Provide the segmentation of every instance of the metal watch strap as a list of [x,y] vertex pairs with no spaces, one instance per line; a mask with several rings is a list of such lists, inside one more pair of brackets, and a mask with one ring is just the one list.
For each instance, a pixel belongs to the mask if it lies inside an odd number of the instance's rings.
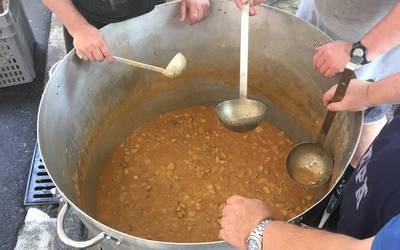
[[[255,239],[261,243],[262,246],[262,242],[263,236],[266,226],[272,222],[272,219],[268,218],[266,218],[262,220],[257,226],[250,234],[246,241],[247,242],[251,239]],[[263,248],[261,246],[261,248],[260,250]]]

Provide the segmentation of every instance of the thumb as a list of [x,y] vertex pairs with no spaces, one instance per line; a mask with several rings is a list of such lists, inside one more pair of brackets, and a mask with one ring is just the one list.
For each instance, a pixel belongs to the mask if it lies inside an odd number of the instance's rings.
[[337,87],[337,85],[332,86],[324,95],[323,98],[324,105],[326,106],[330,103],[331,103],[335,92]]
[[256,10],[255,6],[251,6],[253,7],[250,7],[249,11],[249,15],[251,16],[255,16],[257,13],[256,14]]
[[235,3],[238,9],[242,10],[243,6],[242,8],[242,1],[240,0],[235,0]]
[[342,103],[343,102],[333,102],[335,103],[331,103],[327,105],[327,109],[331,111],[340,111],[344,110]]
[[187,8],[186,3],[187,2],[183,0],[181,1],[180,10],[180,21],[183,21],[181,22],[185,21],[186,17]]

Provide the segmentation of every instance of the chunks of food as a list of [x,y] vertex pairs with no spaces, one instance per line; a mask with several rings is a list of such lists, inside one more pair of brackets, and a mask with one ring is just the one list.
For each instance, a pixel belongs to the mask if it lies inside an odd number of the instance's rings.
[[196,106],[166,113],[136,129],[115,151],[104,168],[98,184],[96,211],[98,219],[111,227],[132,235],[149,239],[174,242],[201,242],[217,240],[221,210],[227,198],[233,194],[237,194],[262,200],[268,205],[279,219],[290,219],[302,212],[315,202],[319,197],[311,190],[306,190],[294,184],[285,173],[285,158],[293,143],[281,130],[265,121],[254,131],[243,134],[234,133],[226,129],[219,123],[213,107]]

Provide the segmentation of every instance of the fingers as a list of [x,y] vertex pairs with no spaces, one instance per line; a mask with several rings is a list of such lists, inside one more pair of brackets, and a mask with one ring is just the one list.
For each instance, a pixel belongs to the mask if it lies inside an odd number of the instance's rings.
[[229,216],[227,216],[229,213],[229,209],[228,209],[224,212],[225,216],[223,216],[220,220],[221,229],[222,228],[224,228],[227,224],[228,226]]
[[188,2],[186,3],[187,11],[190,13],[185,15],[189,15],[189,23],[192,25],[201,21],[208,16],[208,15],[210,8],[210,1],[208,0],[187,0]]
[[76,48],[76,53],[78,57],[79,58],[84,61],[95,61],[100,62],[104,60],[105,58],[108,63],[112,63],[113,59],[112,54],[105,42],[103,41],[100,46],[98,46],[92,45],[86,48]]
[[207,6],[203,8],[203,12],[202,19],[206,19],[204,18],[208,17],[210,9],[210,8],[211,7]]
[[252,16],[256,15],[257,13],[256,12],[256,8],[257,7],[254,6],[250,7],[249,11],[249,15]]
[[316,52],[313,58],[313,65],[315,69],[319,70],[319,69],[322,65],[322,64],[326,62],[326,58],[324,56],[324,51],[322,50],[318,50],[319,48],[318,49],[317,47]]
[[235,4],[237,7],[237,9],[238,7],[241,11],[243,7],[242,0],[235,0]]
[[86,56],[86,53],[82,50],[80,50],[76,49],[76,54],[78,58],[84,61],[87,61],[88,60],[88,56]]
[[331,68],[326,72],[325,77],[328,78],[332,78],[336,73],[334,69]]
[[238,195],[234,195],[228,198],[226,203],[228,204],[226,205],[231,205],[236,203],[244,199],[244,197]]
[[330,78],[339,72],[343,71],[346,64],[349,60],[349,55],[351,48],[351,43],[345,41],[337,40],[324,45],[319,47],[315,49],[315,53],[313,59],[313,66],[323,75],[328,78]]
[[249,15],[252,16],[256,15],[256,8],[253,0],[245,1],[247,0],[235,0],[235,4],[241,11],[243,7],[243,4],[248,2],[249,6],[250,4]]
[[104,56],[100,49],[100,48],[95,47],[97,48],[93,48],[91,52],[94,58],[97,62],[100,62],[104,60]]
[[207,17],[209,13],[210,3],[208,0],[199,1],[189,0],[185,0],[187,1],[182,0],[181,2],[180,11],[181,21],[186,21],[184,20],[189,19],[190,26],[202,20]]
[[229,214],[229,206],[231,205],[225,205],[225,206],[222,211],[222,217],[223,215],[222,219],[223,218]]
[[78,53],[82,58],[85,61],[95,61],[95,57],[94,59],[93,55],[89,49],[78,49],[76,50],[80,52]]
[[314,65],[314,66],[324,77],[329,78],[333,77],[337,72],[334,68],[331,67],[328,60],[325,56],[324,52],[320,50],[320,52],[319,50],[315,56]]
[[335,102],[327,105],[327,109],[331,111],[340,111],[344,110],[344,108],[342,104],[342,102]]
[[335,92],[337,87],[337,85],[332,86],[326,93],[325,93],[323,97],[324,105],[327,106],[331,103]]
[[198,9],[191,9],[189,15],[190,15],[189,20],[190,20],[190,24],[192,25],[199,21],[200,19],[200,10]]
[[105,58],[108,63],[112,63],[114,60],[111,52],[106,44],[103,44],[100,48],[101,53],[103,54]]
[[180,10],[180,21],[183,21],[181,22],[185,21],[186,17],[187,8],[186,3],[185,1],[181,1]]
[[79,52],[77,50],[76,53],[75,53],[78,58],[82,60],[84,58],[80,55],[82,54],[77,53]]
[[228,235],[227,231],[226,230],[226,229],[221,228],[218,234],[218,238],[223,240],[227,241]]
[[85,44],[78,42],[74,39],[74,46],[76,50],[77,57],[84,61],[95,61],[95,59],[92,53],[92,51],[95,46],[90,45],[90,43],[86,44]]
[[223,239],[223,236],[224,232],[223,231],[225,230],[221,229],[218,234],[218,238],[221,239]]
[[93,26],[88,24],[89,25],[83,25],[79,31],[74,33],[73,38],[73,43],[76,50],[76,53],[81,60],[88,61],[86,60],[102,62],[105,58],[109,63],[113,62],[112,54],[108,47],[106,42],[101,32],[97,28]]
[[319,69],[320,73],[324,76],[326,76],[326,74],[330,68],[329,69],[329,64],[326,62],[320,66]]

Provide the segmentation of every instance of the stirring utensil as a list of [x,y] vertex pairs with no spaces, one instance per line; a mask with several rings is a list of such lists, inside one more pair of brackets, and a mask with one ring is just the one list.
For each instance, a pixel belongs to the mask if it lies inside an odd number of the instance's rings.
[[[334,162],[331,153],[326,150],[323,145],[332,123],[335,117],[336,113],[328,110],[321,129],[317,138],[316,142],[307,142],[296,145],[289,153],[286,159],[286,169],[289,176],[297,183],[306,187],[316,187],[324,184],[332,176]],[[332,102],[339,102],[344,98],[347,88],[351,80],[354,76],[355,71],[359,66],[363,58],[354,55],[346,66],[346,67],[342,74],[333,98],[332,97]]]
[[261,102],[255,100],[247,99],[248,64],[248,51],[249,29],[249,4],[244,4],[241,13],[241,33],[240,56],[240,98],[238,99],[228,100],[218,104],[216,108],[217,116],[224,126],[233,131],[238,132],[244,132],[255,129],[263,120],[266,109],[266,105]]
[[160,67],[155,66],[127,59],[116,56],[112,57],[117,61],[128,64],[132,66],[138,67],[149,70],[155,71],[160,73],[170,78],[173,78],[179,76],[183,71],[186,67],[187,62],[185,57],[181,53],[177,53],[169,63],[165,69]]

